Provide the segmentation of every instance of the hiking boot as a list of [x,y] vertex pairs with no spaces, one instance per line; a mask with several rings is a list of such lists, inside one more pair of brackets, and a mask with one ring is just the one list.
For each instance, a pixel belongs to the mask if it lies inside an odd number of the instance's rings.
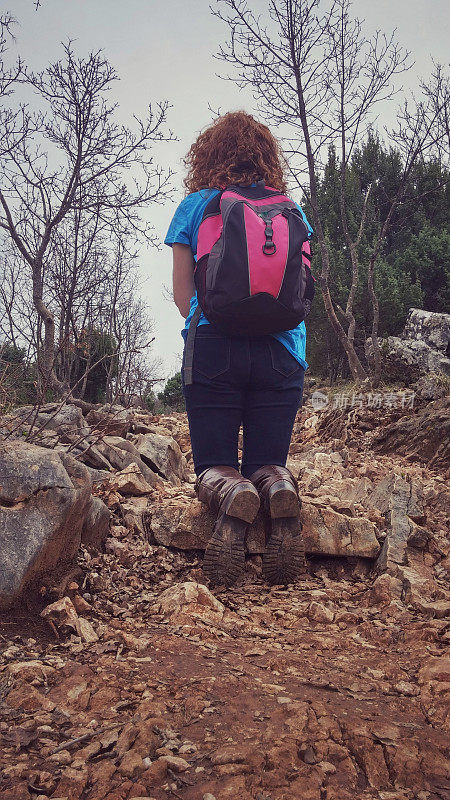
[[268,465],[260,468],[249,478],[257,489],[270,524],[269,538],[263,558],[263,576],[271,585],[285,585],[293,582],[306,571],[305,549],[302,533],[302,527],[299,517],[301,503],[298,493],[298,486],[294,477],[286,467]]
[[199,475],[195,486],[199,499],[218,514],[211,538],[206,548],[203,565],[204,574],[216,585],[230,586],[236,583],[243,573],[245,561],[244,541],[247,528],[254,520],[260,507],[259,495],[253,484],[232,467],[226,466],[215,466],[209,468]]

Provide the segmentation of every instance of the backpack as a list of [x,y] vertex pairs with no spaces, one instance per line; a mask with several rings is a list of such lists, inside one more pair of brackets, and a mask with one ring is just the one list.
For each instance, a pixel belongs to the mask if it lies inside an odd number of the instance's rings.
[[185,384],[192,381],[192,355],[195,330],[202,310],[210,323],[227,335],[260,336],[294,329],[309,313],[314,295],[314,280],[310,268],[308,229],[296,204],[283,194],[260,181],[255,187],[230,186],[213,197],[205,207],[198,233],[197,262],[194,271],[194,280],[197,292],[198,306],[189,326],[185,357]]

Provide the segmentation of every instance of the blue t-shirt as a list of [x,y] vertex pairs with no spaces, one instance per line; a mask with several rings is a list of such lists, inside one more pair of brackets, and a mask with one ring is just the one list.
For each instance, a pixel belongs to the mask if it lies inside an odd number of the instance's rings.
[[[218,189],[208,189],[190,194],[184,198],[176,210],[169,227],[164,243],[171,246],[175,243],[179,243],[189,245],[196,261],[198,231],[205,208],[210,199],[218,193]],[[296,328],[272,335],[285,346],[288,350],[306,370],[308,366],[305,358],[306,340],[306,330],[305,323],[301,322]],[[191,299],[189,311],[182,334],[185,339],[194,312],[198,305],[196,292]],[[311,236],[312,229],[301,208],[298,206]],[[198,324],[210,324],[202,312]]]

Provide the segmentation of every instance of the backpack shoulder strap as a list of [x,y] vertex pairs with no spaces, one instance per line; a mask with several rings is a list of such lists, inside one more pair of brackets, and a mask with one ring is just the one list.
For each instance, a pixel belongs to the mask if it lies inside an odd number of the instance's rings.
[[207,217],[217,215],[215,214],[220,214],[220,203],[222,195],[225,190],[220,190],[218,193],[208,200],[203,212],[201,222],[203,222]]
[[196,330],[202,311],[202,310],[199,304],[194,312],[189,325],[185,346],[183,369],[183,377],[185,386],[192,385],[193,381],[192,372],[193,374],[193,360],[195,340]]

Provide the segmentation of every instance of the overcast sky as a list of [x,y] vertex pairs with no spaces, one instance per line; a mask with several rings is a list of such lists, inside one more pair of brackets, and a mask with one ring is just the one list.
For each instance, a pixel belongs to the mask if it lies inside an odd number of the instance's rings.
[[[252,112],[251,97],[215,75],[225,66],[212,57],[226,33],[224,25],[210,14],[209,0],[41,0],[42,6],[36,11],[34,0],[0,0],[1,11],[11,11],[18,21],[13,48],[33,69],[40,69],[61,56],[61,42],[70,38],[75,41],[78,55],[86,55],[91,50],[102,49],[122,79],[113,87],[123,122],[131,121],[132,115],[143,116],[149,102],[167,98],[172,105],[169,123],[180,140],[157,148],[160,163],[176,171],[174,203],[148,209],[150,218],[162,240],[177,203],[182,199],[183,169],[181,159],[198,133],[212,118],[208,106],[225,111],[240,108]],[[354,10],[359,17],[365,19],[368,33],[378,29],[389,32],[396,27],[398,40],[409,50],[416,64],[404,83],[415,86],[418,75],[428,75],[431,69],[431,57],[444,63],[448,61],[450,3],[446,0],[354,0]],[[144,249],[141,258],[142,292],[150,308],[155,325],[155,352],[163,358],[163,373],[166,377],[178,370],[182,347],[180,332],[183,322],[175,306],[164,297],[163,285],[171,285],[171,252],[163,245],[160,250]],[[266,5],[265,0],[249,0],[253,8],[262,10]]]

